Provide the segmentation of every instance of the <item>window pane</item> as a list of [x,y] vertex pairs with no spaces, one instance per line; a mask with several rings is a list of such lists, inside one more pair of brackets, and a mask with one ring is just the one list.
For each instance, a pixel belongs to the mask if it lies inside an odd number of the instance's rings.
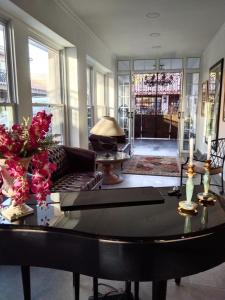
[[190,136],[195,138],[196,134],[196,116],[198,99],[199,85],[199,73],[187,73],[186,88],[186,94],[187,96],[185,100],[184,113],[184,136],[183,149],[188,151],[189,147],[189,140]]
[[57,104],[61,103],[60,86],[60,78],[59,57],[59,53],[50,49],[42,44],[31,39],[29,39],[29,50],[30,72],[31,81],[32,97],[32,103],[40,103]]
[[104,75],[97,72],[96,81],[97,87],[96,85],[97,91],[97,119],[99,119],[103,116],[104,116],[106,112],[105,101],[105,96],[104,79]]
[[156,68],[156,60],[134,60],[134,70],[155,70]]
[[182,59],[160,59],[160,69],[163,70],[169,70],[178,69],[182,69]]
[[92,99],[91,95],[92,97],[91,88],[91,69],[89,68],[87,68],[87,105],[90,106],[92,105]]
[[118,70],[121,71],[125,71],[130,70],[130,61],[128,60],[126,61],[118,61]]
[[115,115],[114,108],[115,104],[114,99],[114,80],[113,78],[109,78],[108,88],[109,92],[108,98],[109,100],[108,106],[109,108],[109,115],[112,117],[116,116]]
[[7,128],[11,128],[11,127],[13,124],[13,108],[10,106],[0,106],[0,124],[4,124]]
[[94,114],[94,108],[92,102],[92,74],[91,69],[89,66],[87,69],[87,116],[88,130],[88,134],[89,134],[91,129],[93,126],[94,118],[93,120]]
[[51,128],[50,128],[49,132],[57,135],[57,141],[62,144],[64,143],[64,108],[62,107],[52,107],[46,106],[42,105],[44,106],[33,106],[33,114],[34,116],[37,112],[45,110],[47,113],[51,113],[53,115],[52,118]]
[[187,61],[187,66],[185,66],[189,69],[199,69],[200,67],[200,58],[188,58]]
[[128,75],[122,75],[118,76],[118,117],[119,125],[122,127],[126,134],[128,134],[128,128],[129,124],[128,119],[128,115],[130,99],[130,76]]
[[0,23],[0,103],[6,103],[10,102],[8,88],[8,77],[7,72],[8,74],[7,68],[6,49],[5,30],[5,26]]

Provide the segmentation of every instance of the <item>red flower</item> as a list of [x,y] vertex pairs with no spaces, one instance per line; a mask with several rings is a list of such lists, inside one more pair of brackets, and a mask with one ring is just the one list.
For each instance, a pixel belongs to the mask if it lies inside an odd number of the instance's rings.
[[[50,180],[52,172],[56,169],[56,166],[48,161],[48,151],[43,149],[42,143],[45,142],[45,148],[46,146],[45,138],[49,130],[52,117],[52,115],[48,114],[44,111],[40,111],[33,117],[30,127],[28,124],[28,120],[24,120],[23,124],[14,124],[10,130],[7,130],[4,125],[0,125],[0,157],[6,158],[6,165],[10,176],[14,177],[13,188],[14,194],[12,198],[14,200],[14,204],[17,205],[24,203],[28,199],[30,190],[34,193],[39,204],[43,201],[45,201],[47,195],[50,194],[51,181]],[[26,168],[20,161],[21,157],[28,157],[33,155],[32,160],[33,172],[31,180],[27,180],[27,172]],[[0,199],[1,197],[1,188],[0,190]]]

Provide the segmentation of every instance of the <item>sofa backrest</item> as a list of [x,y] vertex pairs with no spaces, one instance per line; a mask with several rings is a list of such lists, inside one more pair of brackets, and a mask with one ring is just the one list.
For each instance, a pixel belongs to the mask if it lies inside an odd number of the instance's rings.
[[56,164],[56,171],[53,172],[52,176],[52,180],[54,181],[59,178],[65,175],[69,170],[69,163],[66,151],[63,146],[55,146],[57,147],[50,148],[48,151],[49,157],[49,161]]

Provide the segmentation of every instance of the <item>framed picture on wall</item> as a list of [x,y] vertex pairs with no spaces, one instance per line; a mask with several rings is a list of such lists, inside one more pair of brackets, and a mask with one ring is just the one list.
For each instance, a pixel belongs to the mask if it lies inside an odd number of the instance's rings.
[[202,95],[201,110],[201,116],[204,117],[205,117],[205,113],[206,103],[208,100],[208,80],[202,83]]
[[212,139],[217,139],[218,137],[219,121],[220,116],[221,98],[222,83],[223,73],[223,69],[224,59],[222,59],[219,61],[209,69],[208,93],[208,100],[206,103],[206,109],[205,107],[206,115],[206,124],[205,141],[207,142],[209,136],[211,135]]

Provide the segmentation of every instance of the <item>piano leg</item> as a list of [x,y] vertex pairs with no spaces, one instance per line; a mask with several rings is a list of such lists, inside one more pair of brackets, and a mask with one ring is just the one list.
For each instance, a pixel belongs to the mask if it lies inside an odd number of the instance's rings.
[[21,266],[22,281],[23,285],[24,300],[31,300],[31,295],[30,278],[30,267],[28,266]]
[[93,298],[94,300],[98,300],[98,278],[97,277],[93,277],[93,295],[94,297]]
[[80,274],[78,273],[73,272],[73,281],[74,295],[75,299],[74,297],[75,300],[79,300],[80,283]]
[[140,282],[136,281],[134,283],[134,300],[139,300],[139,283]]
[[152,284],[152,300],[166,300],[167,281],[165,280],[161,280],[163,281],[153,281]]
[[124,299],[129,300],[133,300],[133,294],[131,292],[131,281],[126,281],[125,284],[125,292],[126,298]]

